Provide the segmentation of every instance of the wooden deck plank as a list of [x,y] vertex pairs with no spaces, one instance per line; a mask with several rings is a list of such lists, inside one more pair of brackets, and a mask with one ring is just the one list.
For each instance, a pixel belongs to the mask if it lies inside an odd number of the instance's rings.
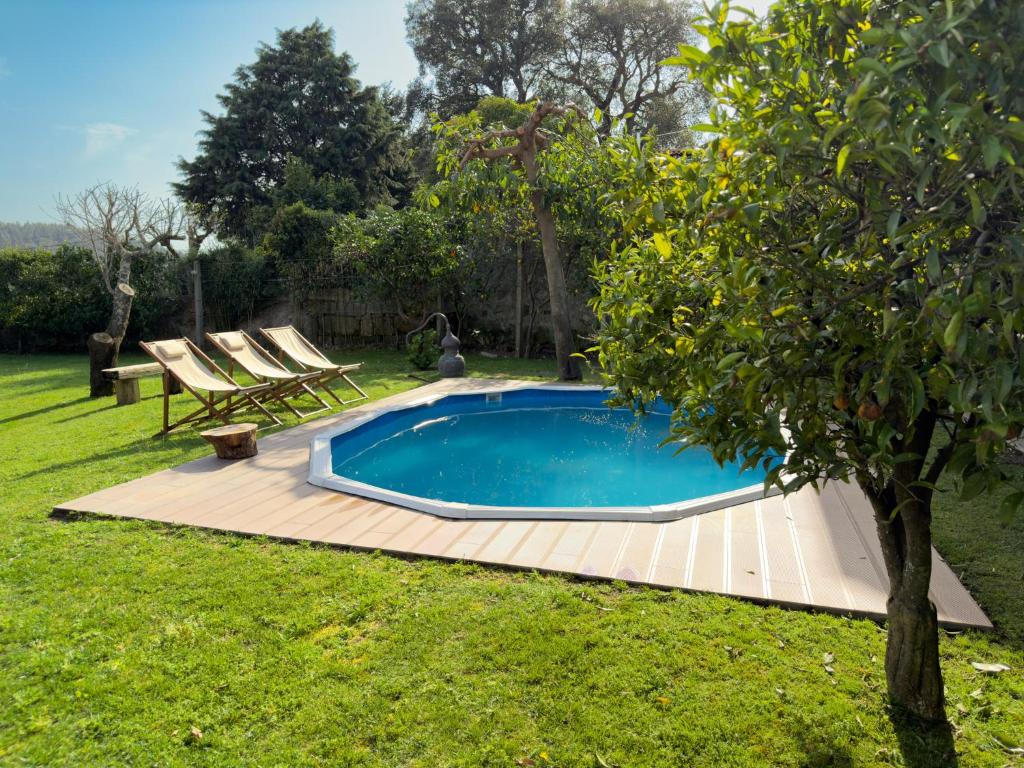
[[690,543],[695,517],[662,524],[661,540],[653,559],[651,572],[648,578],[652,583],[667,586],[682,587],[686,585],[687,580]]
[[731,549],[728,558],[730,574],[729,584],[731,593],[760,599],[766,597],[761,548],[759,538],[756,501],[734,507],[729,510],[731,535],[729,541]]
[[[234,463],[206,457],[67,502],[57,509],[152,520],[360,548],[476,561],[723,593],[792,605],[803,605],[873,616],[884,615],[887,584],[870,504],[855,486],[838,483],[827,484],[821,495],[806,488],[787,498],[775,497],[665,523],[640,522],[452,520],[307,485],[308,443],[315,434],[345,420],[392,404],[418,401],[433,392],[458,391],[487,385],[485,381],[447,380],[261,438],[258,456]],[[944,625],[990,627],[990,622],[950,568],[936,553],[931,592]]]
[[559,538],[565,530],[567,523],[563,521],[543,521],[535,527],[518,548],[508,559],[509,564],[520,567],[535,568],[541,568],[545,560],[553,550]]
[[646,523],[636,523],[628,534],[617,560],[612,566],[611,577],[637,583],[647,583],[662,527]]
[[586,553],[592,539],[597,534],[598,524],[594,522],[584,521],[569,521],[542,566],[547,570],[582,573],[578,566]]
[[692,557],[687,586],[701,591],[728,592],[725,583],[725,557],[726,543],[725,510],[717,510],[700,516],[696,527],[697,535],[695,541],[691,542]]
[[836,555],[835,546],[823,521],[824,515],[820,498],[812,489],[810,493],[795,494],[786,500],[792,520],[798,543],[798,548],[806,571],[807,587],[814,604],[829,608],[846,610],[854,606],[846,587],[845,580]]

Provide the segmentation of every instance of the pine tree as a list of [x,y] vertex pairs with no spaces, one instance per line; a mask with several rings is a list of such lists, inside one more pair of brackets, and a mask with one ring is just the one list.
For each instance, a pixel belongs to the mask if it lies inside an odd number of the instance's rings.
[[350,180],[359,195],[351,202],[357,211],[381,203],[392,203],[407,191],[410,173],[400,127],[395,124],[375,88],[362,86],[353,75],[355,66],[347,53],[335,53],[333,32],[318,21],[306,27],[278,32],[276,46],[261,44],[255,63],[240,67],[218,98],[224,114],[202,113],[206,123],[195,159],[178,162],[184,179],[174,186],[184,200],[218,215],[220,237],[239,237],[252,244],[262,235],[252,212],[271,203],[275,188],[284,182],[286,169],[291,158],[299,158],[311,168],[314,175]]

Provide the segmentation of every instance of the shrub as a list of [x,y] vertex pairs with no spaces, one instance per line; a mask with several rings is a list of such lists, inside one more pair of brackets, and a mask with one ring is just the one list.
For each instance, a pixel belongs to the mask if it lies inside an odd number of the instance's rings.
[[210,328],[234,328],[249,320],[261,305],[281,292],[282,279],[275,273],[274,266],[261,251],[248,248],[236,241],[211,248],[201,253],[201,264],[206,325]]
[[438,350],[439,346],[437,331],[433,329],[428,329],[410,336],[407,346],[408,359],[418,370],[430,370],[436,366],[439,356]]
[[457,276],[462,262],[462,249],[454,235],[455,228],[445,216],[413,208],[398,210],[382,207],[375,210],[364,219],[349,216],[342,218],[331,233],[336,265],[343,270],[352,271],[362,277],[364,291],[375,297],[394,301],[401,315],[411,316],[448,298],[453,286],[458,284]]
[[[79,246],[63,245],[54,250],[17,248],[0,249],[0,348],[12,351],[57,350],[82,350],[88,335],[106,327],[110,311],[110,297],[102,287],[98,271],[88,250]],[[182,307],[184,294],[180,263],[166,252],[137,262],[132,285],[137,290],[127,337],[133,342],[143,337],[154,338],[173,329],[173,321]]]

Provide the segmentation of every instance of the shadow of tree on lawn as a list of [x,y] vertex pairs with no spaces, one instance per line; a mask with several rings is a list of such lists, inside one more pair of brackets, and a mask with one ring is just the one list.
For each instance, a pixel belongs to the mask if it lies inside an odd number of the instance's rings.
[[924,723],[895,710],[890,710],[890,718],[900,746],[900,750],[907,768],[957,768],[959,763],[955,748],[953,730],[949,723]]

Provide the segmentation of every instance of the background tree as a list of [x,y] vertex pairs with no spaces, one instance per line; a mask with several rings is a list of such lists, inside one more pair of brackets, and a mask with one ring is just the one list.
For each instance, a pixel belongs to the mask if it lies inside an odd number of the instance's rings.
[[0,222],[0,248],[55,248],[64,244],[75,244],[77,237],[74,231],[62,224],[54,223],[26,222]]
[[616,123],[628,131],[656,131],[663,134],[678,133],[702,114],[708,104],[702,87],[680,72],[660,66],[661,60],[675,53],[677,42],[694,43],[693,6],[688,0],[530,0],[474,2],[470,0],[418,0],[410,5],[406,21],[407,35],[420,63],[421,77],[408,91],[408,117],[437,111],[444,119],[474,109],[482,97],[496,96],[524,103],[540,98],[562,102],[571,101],[601,110],[598,133],[608,135]]
[[255,63],[240,67],[218,99],[225,112],[221,115],[202,114],[208,126],[203,132],[195,160],[178,162],[184,179],[175,186],[182,199],[217,214],[220,237],[235,236],[254,244],[262,233],[257,227],[268,219],[251,220],[254,210],[269,205],[275,188],[284,182],[289,162],[300,157],[315,178],[326,176],[350,182],[357,194],[345,201],[353,211],[392,201],[406,189],[409,169],[400,131],[374,88],[365,88],[353,77],[354,65],[347,53],[335,54],[333,32],[316,21],[306,28],[279,31],[276,46],[260,45]]
[[436,112],[445,118],[472,110],[483,96],[507,97],[524,104],[538,95],[548,65],[560,45],[562,5],[561,0],[415,0],[409,4],[406,20],[407,38],[419,62],[421,79],[410,91],[414,108],[424,113]]
[[[783,1],[772,8],[766,27],[727,20],[727,6],[714,7],[704,29],[708,51],[683,46],[677,59],[714,94],[709,146],[689,159],[657,156],[644,143],[622,142],[619,184],[612,195],[631,239],[602,269],[600,355],[625,403],[661,395],[675,408],[674,440],[708,446],[719,460],[741,459],[770,468],[769,479],[787,492],[831,480],[855,480],[873,506],[890,587],[885,667],[890,697],[899,708],[928,721],[945,719],[935,606],[928,599],[931,568],[931,504],[942,477],[950,478],[965,502],[1005,481],[998,456],[1024,422],[1024,229],[1021,184],[1024,149],[1024,6],[979,0],[939,4]],[[1024,492],[1016,491],[1004,502],[1007,513],[1021,506]]]
[[580,104],[589,103],[601,113],[598,132],[607,136],[618,121],[626,131],[669,133],[681,131],[689,121],[693,122],[706,105],[706,97],[700,84],[690,80],[682,70],[662,66],[662,60],[674,54],[678,43],[694,44],[697,36],[692,27],[696,11],[690,3],[677,0],[575,0],[569,6],[557,56],[550,67],[551,76],[565,85]]
[[[98,290],[102,280],[91,251],[81,246],[65,244],[53,249],[0,248],[0,349],[10,352],[29,353],[50,350],[80,352],[86,344],[90,330],[103,327],[110,317],[112,297],[106,290]],[[182,263],[162,249],[133,264],[132,286],[146,301],[134,303],[126,338],[144,338],[165,337],[177,332],[176,321],[184,305]]]
[[116,366],[120,347],[127,329],[135,293],[131,285],[134,259],[149,255],[159,248],[168,249],[173,241],[183,239],[184,216],[181,207],[172,200],[150,200],[136,188],[119,187],[110,183],[92,187],[74,196],[57,198],[57,209],[65,224],[75,230],[82,242],[87,244],[99,270],[103,286],[113,299],[110,317],[105,331],[92,334],[88,341],[90,357],[90,397],[112,395],[112,383],[103,376],[102,369]]
[[561,134],[573,135],[590,128],[589,121],[581,118],[575,105],[563,106],[544,101],[535,107],[522,124],[512,128],[483,130],[480,114],[475,112],[437,125],[443,145],[438,161],[439,166],[463,186],[462,178],[486,177],[500,188],[518,190],[528,199],[542,248],[546,274],[553,334],[560,378],[573,381],[581,376],[578,362],[574,356],[575,348],[571,308],[566,283],[564,263],[560,252],[552,201],[547,184],[552,175],[544,172],[546,153],[562,154],[567,146]]

